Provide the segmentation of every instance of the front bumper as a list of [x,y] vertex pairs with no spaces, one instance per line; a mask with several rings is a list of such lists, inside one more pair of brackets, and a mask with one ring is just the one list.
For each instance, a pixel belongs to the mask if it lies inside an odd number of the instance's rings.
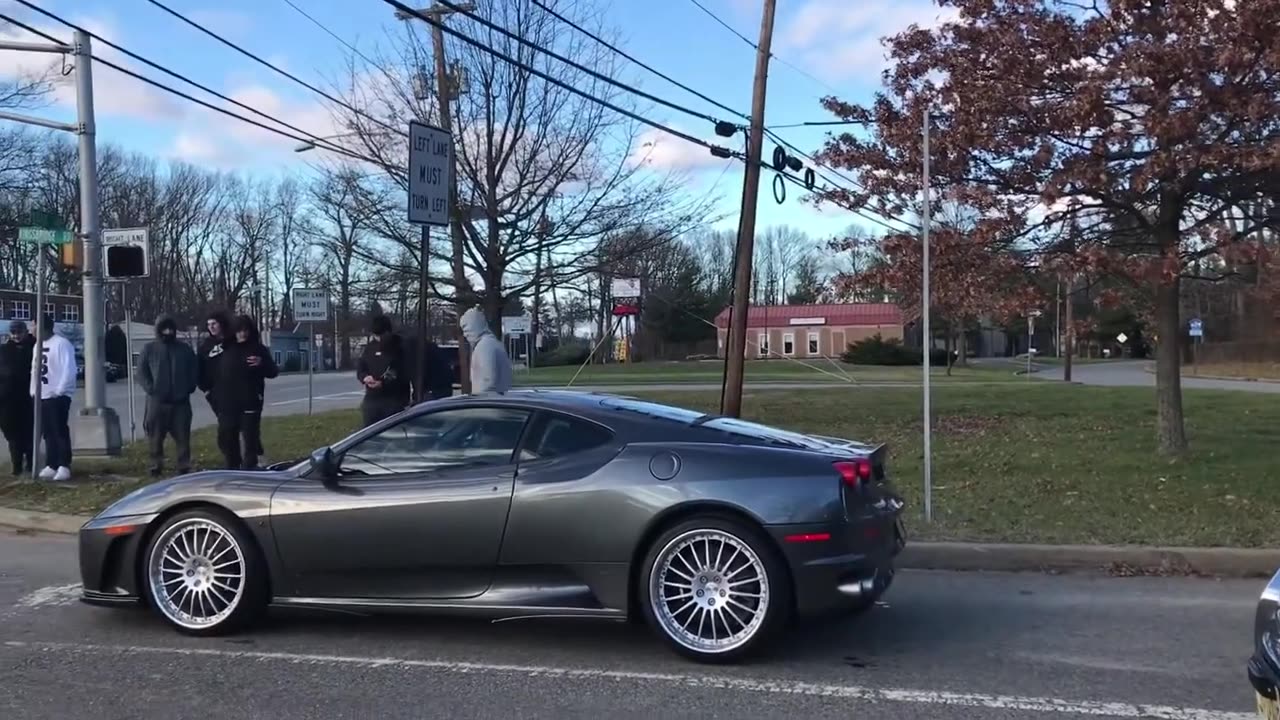
[[147,525],[154,519],[153,515],[93,518],[83,526],[79,533],[79,559],[82,588],[82,601],[93,605],[116,606],[137,604],[141,598],[140,560],[144,547]]
[[865,602],[868,597],[878,597],[887,590],[894,578],[894,561],[907,542],[905,529],[899,516],[895,513],[834,528],[829,525],[802,525],[774,526],[769,528],[787,560],[794,584],[796,611],[799,616],[816,616],[844,612]]

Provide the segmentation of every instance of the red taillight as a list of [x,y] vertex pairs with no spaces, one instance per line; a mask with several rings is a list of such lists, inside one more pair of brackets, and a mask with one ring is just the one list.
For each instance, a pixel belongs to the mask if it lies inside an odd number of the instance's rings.
[[843,483],[852,488],[858,487],[860,483],[868,481],[872,478],[872,465],[870,460],[866,458],[858,458],[851,460],[834,462],[834,467],[840,475]]

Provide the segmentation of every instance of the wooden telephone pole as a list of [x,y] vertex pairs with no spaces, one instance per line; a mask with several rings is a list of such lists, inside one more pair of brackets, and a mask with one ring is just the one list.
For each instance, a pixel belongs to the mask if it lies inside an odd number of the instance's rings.
[[747,318],[751,284],[755,226],[764,136],[764,117],[767,88],[767,80],[776,5],[776,0],[764,0],[763,14],[757,51],[751,121],[748,131],[748,145],[743,198],[736,251],[733,304],[726,344],[726,370],[725,385],[721,401],[721,414],[730,417],[740,417],[745,365]]

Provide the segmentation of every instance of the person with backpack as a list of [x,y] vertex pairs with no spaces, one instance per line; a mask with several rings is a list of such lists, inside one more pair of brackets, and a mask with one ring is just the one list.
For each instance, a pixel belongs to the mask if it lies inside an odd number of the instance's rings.
[[155,324],[156,340],[149,342],[143,349],[138,362],[138,380],[146,396],[143,425],[149,441],[151,461],[150,474],[157,478],[163,473],[165,437],[172,436],[177,447],[176,460],[179,474],[187,474],[191,468],[190,438],[192,419],[190,396],[198,387],[198,365],[197,356],[188,344],[177,339],[177,324],[171,317],[161,316]]
[[227,469],[257,470],[259,457],[264,453],[261,437],[261,417],[264,405],[265,380],[277,378],[279,370],[270,352],[262,343],[260,333],[254,320],[245,314],[235,319],[231,335],[224,343],[217,365],[212,388],[213,402],[218,417],[218,444]]
[[371,326],[372,337],[366,345],[357,364],[357,379],[365,387],[365,393],[361,406],[364,427],[367,427],[404,410],[409,404],[412,379],[404,342],[401,336],[394,332],[391,320],[385,316],[379,315],[372,319]]

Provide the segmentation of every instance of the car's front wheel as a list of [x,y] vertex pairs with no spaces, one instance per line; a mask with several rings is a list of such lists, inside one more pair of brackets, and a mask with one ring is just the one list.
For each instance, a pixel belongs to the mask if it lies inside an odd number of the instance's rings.
[[791,614],[792,594],[786,569],[778,554],[761,533],[733,518],[709,516],[678,523],[658,538],[648,554],[644,568],[646,587],[642,601],[649,622],[674,649],[686,657],[705,662],[733,662],[754,653],[776,636]]
[[266,603],[266,582],[265,571],[253,540],[240,525],[220,512],[199,509],[173,515],[154,535],[148,549],[145,566],[150,605],[168,622],[181,632],[196,635],[224,634],[244,626],[260,614]]

